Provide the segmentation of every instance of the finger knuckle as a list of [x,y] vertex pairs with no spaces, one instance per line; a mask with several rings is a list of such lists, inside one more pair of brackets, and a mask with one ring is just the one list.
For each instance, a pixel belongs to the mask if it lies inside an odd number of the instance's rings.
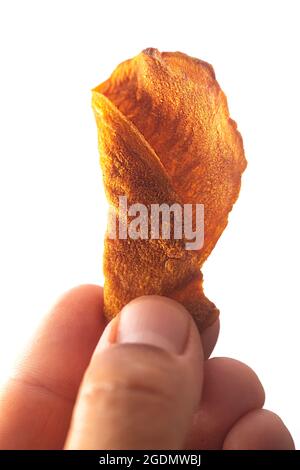
[[122,351],[117,351],[118,348],[112,349],[101,357],[97,365],[91,369],[87,376],[84,391],[84,397],[92,405],[99,401],[104,402],[109,406],[116,406],[121,403],[124,407],[124,402],[128,403],[134,401],[135,403],[154,402],[162,406],[166,406],[173,401],[174,396],[178,391],[180,385],[172,357],[166,353],[149,348],[139,348],[139,353],[138,357],[134,347],[122,347]]

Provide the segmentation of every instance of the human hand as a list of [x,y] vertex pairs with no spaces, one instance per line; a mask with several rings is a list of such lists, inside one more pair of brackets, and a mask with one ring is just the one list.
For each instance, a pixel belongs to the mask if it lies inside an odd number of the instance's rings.
[[200,336],[191,317],[183,307],[170,299],[159,297],[144,297],[133,301],[124,308],[120,316],[107,325],[102,314],[102,288],[89,285],[73,289],[63,296],[43,323],[23,360],[1,395],[0,408],[0,449],[255,449],[295,449],[290,433],[278,416],[262,408],[264,401],[264,391],[255,373],[245,365],[233,359],[223,358],[208,359],[216,343],[219,327],[218,321]]

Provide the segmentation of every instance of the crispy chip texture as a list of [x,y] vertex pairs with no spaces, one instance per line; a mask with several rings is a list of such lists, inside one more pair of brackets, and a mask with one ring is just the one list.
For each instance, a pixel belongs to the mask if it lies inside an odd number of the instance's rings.
[[230,119],[226,99],[215,78],[213,68],[207,63],[180,53],[159,52],[155,49],[146,49],[136,57],[120,64],[109,79],[94,89],[92,103],[98,127],[100,159],[108,202],[118,211],[119,196],[126,196],[130,205],[136,203],[145,204],[149,209],[151,204],[204,204],[205,215],[204,230],[204,246],[199,250],[185,250],[185,240],[166,239],[111,239],[106,235],[104,258],[104,310],[108,318],[115,316],[126,303],[138,296],[152,294],[168,296],[179,301],[191,312],[201,332],[213,323],[219,312],[215,305],[206,298],[203,292],[201,266],[210,253],[227,224],[228,215],[239,194],[241,175],[246,166],[242,140],[234,121]]

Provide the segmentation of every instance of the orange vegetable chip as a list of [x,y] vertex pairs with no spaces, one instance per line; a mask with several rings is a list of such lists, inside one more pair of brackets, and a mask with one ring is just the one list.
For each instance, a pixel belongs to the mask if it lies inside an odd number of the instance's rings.
[[[219,313],[215,305],[203,294],[201,266],[212,250],[227,224],[228,215],[239,194],[241,175],[246,166],[242,140],[234,121],[230,119],[226,99],[215,78],[213,68],[207,63],[180,53],[159,52],[155,49],[146,49],[136,57],[120,64],[109,79],[93,90],[93,107],[98,128],[100,159],[108,201],[114,209],[117,223],[130,223],[132,217],[120,213],[119,196],[127,196],[127,208],[134,204],[144,204],[148,210],[147,221],[151,223],[150,208],[152,204],[180,204],[204,205],[204,245],[198,250],[186,250],[186,237],[165,239],[160,232],[159,238],[110,238],[111,222],[106,236],[104,258],[104,306],[106,317],[113,318],[127,302],[139,296],[152,294],[168,296],[181,302],[193,316],[200,331],[213,323]],[[174,233],[175,217],[170,218],[170,232]]]

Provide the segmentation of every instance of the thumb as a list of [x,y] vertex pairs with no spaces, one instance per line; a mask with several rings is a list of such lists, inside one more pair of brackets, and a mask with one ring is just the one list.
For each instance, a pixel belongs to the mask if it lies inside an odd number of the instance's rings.
[[191,316],[183,306],[168,298],[157,296],[145,296],[136,299],[123,308],[119,316],[108,325],[95,351],[80,388],[66,444],[66,449],[179,449],[183,447],[192,423],[193,415],[200,400],[203,376],[203,354],[200,337]]

